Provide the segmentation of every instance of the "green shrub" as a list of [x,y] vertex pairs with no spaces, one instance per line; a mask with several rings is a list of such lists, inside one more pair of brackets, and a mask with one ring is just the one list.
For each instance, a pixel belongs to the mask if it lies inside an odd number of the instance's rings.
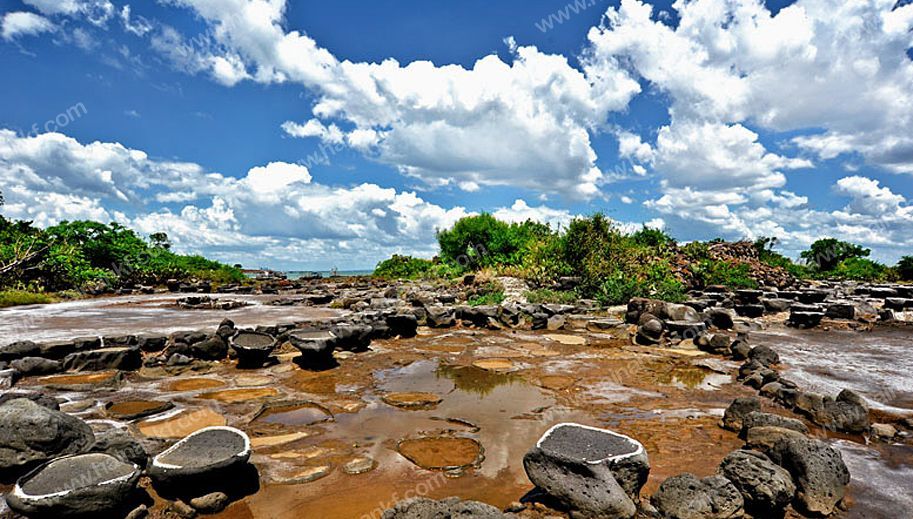
[[498,305],[502,303],[505,299],[505,294],[502,292],[492,292],[472,297],[468,301],[469,306]]
[[47,304],[56,302],[55,298],[47,294],[41,293],[14,290],[12,291],[0,291],[0,308],[16,306],[39,304]]
[[531,243],[553,233],[547,225],[531,221],[509,224],[498,220],[489,214],[484,213],[480,215],[461,218],[451,229],[439,231],[437,237],[441,252],[441,258],[444,262],[456,265],[468,270],[477,270],[484,267],[515,266],[521,265],[525,256],[529,251]]
[[758,288],[758,284],[750,275],[750,265],[743,263],[736,263],[732,262],[711,260],[707,259],[699,262],[693,270],[697,276],[702,286],[717,285],[723,285],[732,288],[741,288],[754,289]]
[[395,255],[390,258],[379,263],[375,269],[373,275],[380,278],[389,279],[418,279],[426,276],[431,272],[434,267],[434,262],[424,259],[407,256]]
[[831,273],[834,277],[842,279],[862,281],[880,281],[886,279],[887,271],[887,267],[881,264],[865,258],[850,258],[841,262]]
[[913,281],[913,256],[903,256],[899,261],[895,269],[898,276],[900,280],[909,281]]

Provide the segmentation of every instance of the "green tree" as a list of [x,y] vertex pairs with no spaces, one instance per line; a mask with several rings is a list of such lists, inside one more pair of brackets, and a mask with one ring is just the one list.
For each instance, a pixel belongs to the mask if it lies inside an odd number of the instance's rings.
[[900,278],[901,279],[907,281],[913,281],[913,256],[903,256],[899,261],[896,267],[897,272]]
[[829,272],[834,270],[839,264],[848,259],[868,257],[871,253],[870,249],[866,249],[861,246],[831,238],[826,238],[814,242],[807,251],[802,252],[800,255],[806,262],[820,272]]

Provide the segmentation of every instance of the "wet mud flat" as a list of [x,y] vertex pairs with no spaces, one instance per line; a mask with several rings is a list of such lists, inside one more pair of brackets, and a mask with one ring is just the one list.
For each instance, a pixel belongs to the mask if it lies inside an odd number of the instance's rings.
[[[714,474],[722,458],[745,442],[716,424],[733,398],[757,394],[734,380],[737,363],[707,354],[686,343],[673,348],[638,346],[623,338],[583,331],[484,330],[460,328],[437,330],[420,328],[416,338],[375,340],[364,353],[336,352],[337,366],[321,371],[305,370],[292,360],[300,354],[286,343],[274,353],[275,361],[260,369],[239,369],[235,361],[197,362],[189,366],[145,367],[137,371],[55,375],[23,379],[17,388],[37,390],[65,401],[60,409],[88,421],[95,429],[126,428],[155,452],[205,426],[231,425],[249,434],[253,449],[252,461],[259,473],[259,489],[213,517],[308,517],[345,518],[379,517],[384,509],[407,497],[441,498],[453,496],[485,502],[504,509],[534,489],[524,472],[522,458],[546,430],[559,423],[570,422],[609,428],[639,440],[650,454],[651,472],[643,494],[648,497],[665,478],[687,471],[701,477]],[[911,495],[913,456],[907,444],[867,444],[862,437],[841,436],[832,438],[845,457],[853,478],[849,493],[855,505],[840,517],[892,517]],[[816,333],[774,328],[756,341],[780,340],[786,373],[800,381],[804,353],[791,358],[786,342],[799,350]],[[862,350],[878,349],[879,331],[871,335],[830,336]],[[155,501],[150,517],[173,517],[150,486]],[[281,309],[294,319],[310,312],[336,312],[319,308]],[[71,321],[61,321],[38,333],[68,333]],[[529,517],[556,515],[555,510],[535,509],[523,512]],[[787,411],[765,401],[765,411],[787,415]],[[142,315],[145,302],[126,302]],[[205,315],[196,309],[186,319]],[[263,316],[247,316],[252,324]],[[238,309],[237,316],[256,308]]]

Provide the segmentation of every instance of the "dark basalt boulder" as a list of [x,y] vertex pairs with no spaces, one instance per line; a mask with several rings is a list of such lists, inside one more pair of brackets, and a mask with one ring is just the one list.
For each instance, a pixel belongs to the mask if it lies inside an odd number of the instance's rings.
[[838,503],[845,497],[846,487],[850,481],[850,475],[839,451],[820,441],[807,438],[783,438],[768,453],[772,461],[786,469],[792,476],[797,488],[796,500],[799,505],[800,510],[815,515],[829,515],[834,512]]
[[58,458],[43,465],[19,480],[13,490],[5,497],[10,508],[29,517],[107,517],[123,509],[135,490],[142,470],[134,464],[125,462],[113,456],[102,453],[86,453]]
[[347,351],[358,352],[362,352],[367,350],[371,342],[372,326],[363,324],[340,324],[335,326],[331,329],[332,333],[337,337],[337,341],[336,345],[338,349]]
[[217,334],[190,345],[190,355],[195,358],[205,360],[220,360],[225,358],[228,353],[228,344]]
[[755,427],[778,427],[793,430],[805,434],[809,433],[807,426],[801,421],[797,419],[769,413],[759,412],[751,412],[744,417],[740,436],[744,439],[747,435],[748,430]]
[[288,337],[289,343],[300,351],[301,355],[297,361],[303,366],[312,367],[319,367],[333,365],[333,353],[336,347],[337,337],[331,331],[310,329],[302,329],[289,332]]
[[11,361],[10,366],[24,376],[35,376],[52,374],[62,371],[63,367],[61,362],[40,357],[24,357]]
[[90,427],[81,420],[61,412],[44,407],[30,400],[21,398],[6,402],[0,408],[0,471],[20,468],[64,455],[85,452],[94,442],[94,435]]
[[410,338],[415,337],[417,333],[418,323],[417,318],[412,314],[401,313],[389,316],[385,320],[386,324],[389,328],[392,336],[398,336],[402,338]]
[[68,371],[96,371],[115,370],[130,371],[138,369],[142,366],[142,356],[140,350],[134,347],[115,347],[95,350],[80,351],[70,354],[63,360],[63,368]]
[[434,306],[426,306],[426,322],[429,327],[434,328],[448,328],[456,325],[456,315],[454,309],[451,307],[436,305]]
[[631,518],[636,512],[635,502],[639,502],[639,494],[649,474],[649,464],[646,452],[640,443],[626,436],[602,429],[575,424],[559,424],[548,431],[524,457],[524,467],[530,480],[540,489],[572,510],[572,517]]
[[741,397],[734,400],[725,411],[720,425],[725,429],[732,431],[740,431],[743,426],[743,421],[746,416],[751,413],[760,411],[761,407],[761,400],[755,397]]
[[749,451],[734,451],[725,457],[720,466],[720,473],[730,481],[741,493],[745,501],[745,508],[756,517],[774,517],[780,515],[793,498],[796,488],[788,471],[778,466],[763,454]]
[[437,501],[425,498],[415,498],[399,502],[392,508],[384,511],[381,519],[429,519],[436,518],[445,519],[449,518],[498,519],[505,519],[509,517],[494,507],[483,503],[472,501],[464,501],[455,497]]
[[222,478],[230,479],[232,472],[239,469],[247,464],[251,454],[251,446],[249,438],[245,433],[237,429],[223,426],[205,428],[191,434],[160,454],[154,457],[148,468],[147,472],[156,484],[169,488],[181,486],[186,489],[198,483],[218,480]]
[[744,499],[740,491],[727,479],[720,475],[699,479],[692,474],[687,473],[667,478],[651,497],[651,502],[660,518],[665,519],[732,519],[741,518],[744,513]]
[[0,361],[8,361],[26,357],[33,357],[40,356],[41,349],[39,344],[37,344],[31,341],[18,341],[0,347]]
[[780,358],[776,351],[765,345],[760,345],[751,349],[748,354],[748,359],[756,361],[766,367],[769,367],[780,363]]
[[263,333],[248,331],[242,331],[229,338],[229,345],[237,354],[239,367],[243,367],[258,368],[263,366],[277,345],[277,341],[273,336]]

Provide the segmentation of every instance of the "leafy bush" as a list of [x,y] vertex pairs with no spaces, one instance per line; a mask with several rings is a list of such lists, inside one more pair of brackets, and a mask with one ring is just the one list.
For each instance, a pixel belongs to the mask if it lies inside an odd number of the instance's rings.
[[887,267],[881,264],[865,258],[850,258],[841,262],[831,273],[835,277],[843,279],[862,281],[880,281],[885,279],[887,275]]
[[415,279],[427,276],[432,270],[434,266],[434,262],[424,259],[407,256],[395,255],[390,258],[379,263],[375,269],[374,276],[386,279]]
[[452,229],[439,231],[437,237],[443,261],[469,270],[506,265],[517,266],[521,265],[533,242],[553,234],[547,225],[531,221],[509,224],[498,220],[488,213],[476,216],[465,217],[456,222]]
[[724,261],[717,261],[708,259],[699,261],[694,270],[702,286],[717,285],[723,285],[732,288],[743,288],[754,289],[758,288],[758,284],[750,275],[750,268],[748,264],[740,263],[732,263]]
[[898,277],[902,280],[907,281],[913,281],[913,256],[903,256],[899,261],[895,269]]
[[573,291],[559,291],[548,289],[538,289],[529,291],[524,294],[529,303],[536,304],[572,304],[576,302],[578,298],[578,294]]
[[491,281],[483,282],[476,286],[467,301],[470,306],[495,305],[502,303],[505,299],[504,287],[496,279]]
[[15,290],[11,291],[0,291],[0,308],[37,304],[46,304],[56,302],[56,299],[47,294]]

